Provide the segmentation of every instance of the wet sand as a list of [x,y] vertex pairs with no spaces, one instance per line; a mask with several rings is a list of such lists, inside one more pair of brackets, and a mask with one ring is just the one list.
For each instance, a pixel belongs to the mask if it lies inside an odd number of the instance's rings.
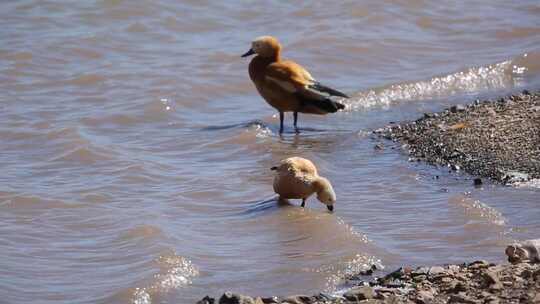
[[[393,124],[384,128],[376,130],[375,133],[387,139],[402,143],[402,147],[412,156],[411,160],[422,160],[434,165],[447,167],[453,170],[461,170],[478,177],[485,177],[498,182],[507,183],[520,182],[540,178],[540,93],[532,94],[525,91],[520,94],[505,97],[497,100],[477,101],[467,106],[456,105],[439,113],[427,113],[416,121]],[[481,180],[475,178],[475,183],[480,184]]]

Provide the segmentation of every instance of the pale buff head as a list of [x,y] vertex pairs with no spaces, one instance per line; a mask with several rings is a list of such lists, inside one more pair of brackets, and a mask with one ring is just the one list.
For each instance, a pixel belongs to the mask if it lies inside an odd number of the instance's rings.
[[269,36],[261,36],[253,40],[252,43],[251,49],[241,57],[247,57],[254,54],[257,54],[263,57],[279,57],[281,46],[279,42],[275,37]]
[[327,179],[322,177],[318,177],[313,183],[313,185],[317,194],[317,198],[319,201],[327,206],[328,210],[333,211],[333,206],[336,201],[336,195],[331,184]]

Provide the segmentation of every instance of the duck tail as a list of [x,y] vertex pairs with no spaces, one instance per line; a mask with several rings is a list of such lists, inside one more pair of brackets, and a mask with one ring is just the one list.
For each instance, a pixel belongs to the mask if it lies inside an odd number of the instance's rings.
[[333,89],[318,82],[316,82],[308,86],[312,89],[329,94],[329,95],[334,96],[342,97],[347,98],[351,98],[347,95],[337,90]]
[[339,102],[334,101],[329,98],[318,99],[316,98],[310,98],[303,96],[298,96],[302,104],[302,108],[300,112],[316,114],[320,114],[333,113],[338,112],[336,111],[345,109],[345,105]]

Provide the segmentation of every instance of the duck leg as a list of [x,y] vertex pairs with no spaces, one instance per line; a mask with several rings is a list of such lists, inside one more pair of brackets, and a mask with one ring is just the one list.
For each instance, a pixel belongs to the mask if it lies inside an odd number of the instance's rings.
[[306,199],[304,198],[303,197],[301,207],[303,207],[304,209],[305,205]]
[[281,112],[279,112],[280,118],[280,128],[279,133],[282,134],[283,132],[283,128],[284,116],[284,112],[279,111]]
[[296,133],[299,133],[299,129],[297,128],[298,112],[294,112],[293,114],[294,120],[294,126]]

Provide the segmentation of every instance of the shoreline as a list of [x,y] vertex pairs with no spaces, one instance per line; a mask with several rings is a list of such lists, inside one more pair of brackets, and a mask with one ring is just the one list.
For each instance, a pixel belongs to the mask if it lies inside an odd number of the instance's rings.
[[424,116],[414,121],[408,121],[389,125],[373,132],[378,136],[401,144],[403,149],[410,155],[410,161],[424,161],[433,165],[447,167],[454,171],[463,171],[475,177],[475,184],[482,184],[481,178],[487,178],[493,181],[505,184],[528,181],[540,178],[540,92],[532,93],[523,90],[523,93],[504,97],[497,100],[476,101],[468,105],[456,105],[437,113],[425,113]]
[[423,304],[462,303],[476,304],[487,303],[491,304],[506,303],[540,303],[540,264],[521,262],[514,264],[496,264],[481,260],[468,263],[437,266],[423,266],[415,268],[404,266],[379,278],[375,277],[369,280],[359,280],[357,285],[351,288],[341,295],[330,295],[322,293],[315,295],[298,295],[282,297],[254,297],[230,292],[226,292],[218,298],[205,297],[196,304],[311,304],[319,303],[334,304],[364,303],[375,304],[406,304],[419,303]]

